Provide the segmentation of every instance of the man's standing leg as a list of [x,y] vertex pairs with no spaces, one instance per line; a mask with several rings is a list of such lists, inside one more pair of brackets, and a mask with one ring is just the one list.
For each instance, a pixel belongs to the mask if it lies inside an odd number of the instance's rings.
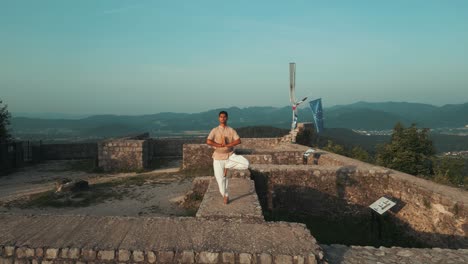
[[228,194],[227,193],[226,191],[227,189],[227,179],[225,178],[224,171],[225,164],[226,160],[213,160],[213,166],[215,177],[217,181],[219,189],[220,192],[223,197]]

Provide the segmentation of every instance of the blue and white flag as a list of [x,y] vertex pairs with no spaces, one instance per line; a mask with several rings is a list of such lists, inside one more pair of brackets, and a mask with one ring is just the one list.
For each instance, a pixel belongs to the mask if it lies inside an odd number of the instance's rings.
[[309,102],[313,115],[315,126],[317,133],[320,133],[323,129],[323,115],[321,98],[317,99],[316,99]]

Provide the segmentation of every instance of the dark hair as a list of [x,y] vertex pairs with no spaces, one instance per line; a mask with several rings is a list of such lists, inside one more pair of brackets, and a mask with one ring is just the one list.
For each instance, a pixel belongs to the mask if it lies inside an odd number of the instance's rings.
[[225,114],[226,117],[228,117],[228,113],[225,111],[221,111],[221,113],[220,111],[218,116],[222,115],[221,114]]

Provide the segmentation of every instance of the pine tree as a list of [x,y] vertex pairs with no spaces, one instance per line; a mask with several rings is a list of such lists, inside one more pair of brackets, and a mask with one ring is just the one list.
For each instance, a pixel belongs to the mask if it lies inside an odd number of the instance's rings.
[[429,176],[433,174],[431,157],[434,157],[435,151],[432,142],[428,136],[429,129],[418,129],[414,123],[410,127],[406,128],[400,123],[397,123],[394,127],[390,142],[378,148],[376,161],[377,160],[377,164],[414,175],[422,175]]
[[0,142],[7,142],[11,140],[12,138],[8,130],[8,126],[10,125],[10,121],[11,115],[7,109],[7,105],[2,106],[2,100],[0,100]]

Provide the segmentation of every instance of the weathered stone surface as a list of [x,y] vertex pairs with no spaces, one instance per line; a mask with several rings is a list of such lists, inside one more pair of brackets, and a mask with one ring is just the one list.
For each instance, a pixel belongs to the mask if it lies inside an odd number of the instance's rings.
[[326,255],[326,258],[332,263],[340,262],[345,263],[378,263],[385,264],[410,263],[415,264],[419,263],[423,264],[430,263],[438,263],[442,264],[449,263],[468,263],[468,254],[459,250],[443,249],[438,248],[432,249],[408,248],[402,248],[396,247],[388,248],[382,247],[378,248],[370,247],[362,247],[356,246],[348,247],[341,245],[322,245]]
[[34,257],[34,249],[33,249],[26,247],[20,247],[16,249],[16,257],[22,259],[20,258],[25,258]]
[[129,259],[130,261],[131,252],[129,250],[119,249],[118,252],[118,260],[124,262],[128,261]]
[[172,251],[162,251],[158,252],[158,262],[161,263],[172,263],[174,260],[174,252]]
[[259,260],[260,264],[269,264],[273,263],[272,261],[272,257],[271,255],[266,253],[263,253],[259,255]]
[[58,255],[59,249],[53,248],[47,248],[45,252],[45,259],[56,259]]
[[195,253],[192,251],[183,251],[181,254],[180,262],[183,263],[195,263]]
[[134,250],[132,254],[133,260],[133,261],[138,262],[143,262],[145,260],[144,256],[144,252],[139,250]]
[[317,264],[317,260],[315,255],[311,254],[307,257],[307,264]]
[[13,264],[13,258],[9,257],[8,258],[6,257],[0,257],[0,264]]
[[99,260],[110,261],[110,260],[114,260],[115,256],[115,251],[111,250],[100,250],[97,255]]
[[222,262],[225,263],[230,263],[234,264],[235,262],[235,253],[231,252],[223,252],[222,255]]
[[80,256],[81,250],[78,248],[70,248],[69,250],[68,248],[68,252],[67,257],[70,259],[78,259]]
[[147,166],[149,158],[149,141],[146,139],[140,140],[129,138],[123,138],[119,139],[107,140],[98,143],[98,161],[99,167],[106,171],[126,171],[142,169]]
[[[195,246],[201,246],[202,241],[209,241],[208,247],[204,246],[203,251],[222,252],[240,252],[254,254],[260,254],[266,252],[274,252],[278,254],[284,254],[305,255],[318,249],[318,245],[313,242],[313,238],[305,225],[281,222],[277,223],[271,222],[245,222],[218,220],[208,220],[192,218],[128,217],[84,216],[58,215],[41,215],[36,216],[0,214],[0,226],[13,221],[22,221],[26,227],[31,220],[38,223],[34,225],[34,229],[60,230],[62,237],[67,237],[67,241],[56,243],[57,248],[63,247],[70,248],[84,248],[80,255],[88,255],[90,245],[98,240],[101,247],[127,249],[131,248],[142,249],[150,248],[155,251],[165,250],[169,248],[177,248],[181,250],[193,250]],[[17,234],[14,229],[3,229],[3,236],[0,236],[0,244],[5,244],[1,237],[8,237],[12,243],[49,246],[51,244],[43,245],[44,241],[50,241],[54,243],[56,236],[55,232],[48,232],[34,238],[15,238]],[[99,232],[104,226],[106,230],[131,230],[128,232],[116,232],[110,236],[104,236]],[[69,229],[69,222],[73,222],[81,228]],[[91,251],[91,256],[88,261],[93,261],[96,257],[96,251]],[[100,226],[90,230],[89,227],[94,225],[98,222]]]
[[157,260],[156,255],[153,251],[150,251],[146,252],[148,262],[151,263],[155,263]]
[[252,254],[246,253],[240,253],[239,256],[239,263],[242,264],[251,264],[253,262],[253,258]]
[[92,261],[96,259],[96,256],[97,252],[95,250],[91,249],[82,249],[81,256],[82,254],[83,259],[88,261]]
[[44,249],[42,248],[36,248],[35,251],[35,256],[41,258],[44,256]]
[[[468,194],[451,187],[439,185],[413,176],[395,172],[391,172],[387,169],[349,159],[342,158],[345,166],[315,165],[272,165],[252,164],[250,169],[256,183],[258,197],[263,206],[271,210],[286,208],[291,211],[299,211],[305,214],[314,214],[334,208],[335,217],[342,217],[347,214],[368,214],[368,205],[383,196],[395,197],[401,207],[397,206],[393,215],[397,220],[410,225],[401,225],[402,230],[408,235],[429,246],[450,247],[466,247],[468,243],[468,238],[465,233],[463,224],[468,214],[468,207],[463,209],[458,205],[468,203]],[[449,243],[447,236],[452,236]]]
[[5,246],[4,249],[4,255],[7,257],[13,256],[15,251],[15,247],[13,246]]
[[235,178],[229,179],[228,189],[230,201],[228,205],[223,204],[222,196],[219,193],[219,188],[216,180],[212,178],[203,199],[196,216],[201,218],[210,219],[217,219],[221,218],[225,219],[229,218],[234,219],[238,219],[251,220],[257,222],[263,222],[264,220],[260,204],[256,195],[254,182],[249,179],[241,179]]
[[293,258],[293,262],[296,264],[304,264],[305,262],[305,260],[303,256],[294,256]]
[[293,261],[292,256],[286,255],[278,255],[274,256],[274,263],[289,264],[293,264]]
[[204,263],[218,263],[219,253],[212,252],[208,252],[204,251],[197,254],[197,262]]

